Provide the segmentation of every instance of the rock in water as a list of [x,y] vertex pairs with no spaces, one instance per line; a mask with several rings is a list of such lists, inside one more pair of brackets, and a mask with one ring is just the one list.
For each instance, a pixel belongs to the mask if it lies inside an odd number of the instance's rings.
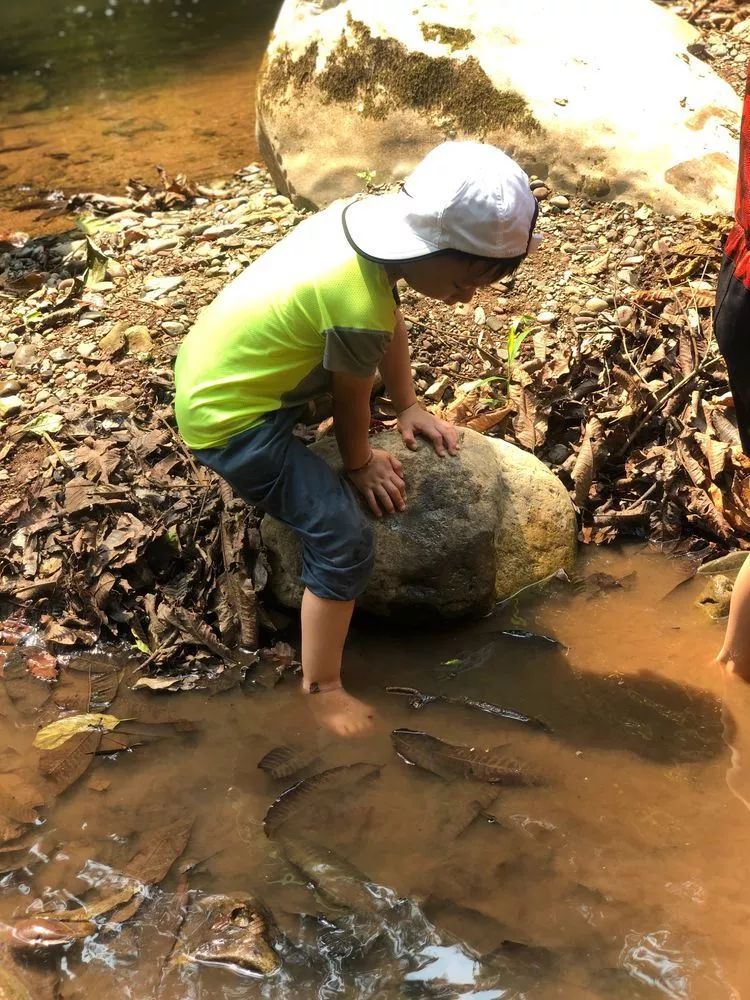
[[[258,83],[258,146],[279,188],[300,203],[320,206],[363,189],[363,177],[374,172],[377,183],[402,180],[429,149],[449,135],[492,142],[511,153],[528,172],[543,170],[557,188],[635,203],[646,201],[668,214],[730,212],[734,196],[740,103],[729,84],[688,51],[702,37],[692,25],[650,0],[629,0],[626,13],[620,0],[504,0],[495,4],[474,0],[418,0],[410,4],[347,0],[284,0]],[[560,194],[550,203],[564,209]]]
[[[495,603],[561,569],[571,572],[576,552],[576,523],[573,508],[563,485],[538,459],[511,444],[466,430],[459,458],[439,458],[425,440],[416,452],[408,451],[395,430],[373,436],[372,446],[392,451],[404,464],[409,502],[404,513],[372,520],[376,545],[375,570],[358,606],[378,615],[410,618],[435,614],[448,618],[486,614]],[[298,608],[301,599],[299,543],[291,530],[268,516],[262,523],[262,534],[270,556],[272,593],[285,605]],[[312,446],[331,466],[341,469],[341,460],[333,436]]]
[[239,893],[233,896],[212,895],[201,898],[192,906],[186,919],[177,955],[184,960],[208,964],[234,965],[244,970],[263,976],[272,974],[279,967],[279,959],[271,944],[273,934],[270,915],[253,897],[245,893]]

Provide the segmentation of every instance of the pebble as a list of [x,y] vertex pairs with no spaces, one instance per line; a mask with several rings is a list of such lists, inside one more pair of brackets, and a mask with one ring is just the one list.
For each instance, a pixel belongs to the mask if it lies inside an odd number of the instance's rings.
[[549,461],[554,465],[560,465],[567,459],[570,452],[569,448],[562,444],[558,443],[551,447],[548,452]]
[[487,318],[486,324],[489,329],[494,332],[499,332],[503,327],[503,322],[496,316],[491,316]]
[[627,305],[621,305],[614,311],[614,318],[617,324],[621,326],[627,326],[633,318],[635,314],[635,310],[631,307]]
[[558,319],[558,315],[551,311],[542,311],[537,315],[537,319],[539,323],[546,325],[550,325],[555,323]]
[[540,178],[536,177],[530,180],[530,187],[532,191],[538,190],[538,189],[546,187],[545,182]]
[[475,324],[480,325],[484,325],[486,321],[486,314],[484,308],[481,306],[477,306],[474,311],[474,320]]
[[14,357],[17,350],[15,344],[11,342],[0,342],[0,357],[5,358]]
[[185,331],[186,327],[184,323],[174,320],[169,320],[162,322],[161,327],[162,330],[171,336],[181,336]]
[[570,204],[569,199],[563,195],[555,195],[549,201],[550,205],[561,210],[565,210],[569,208]]
[[50,398],[52,394],[50,390],[45,388],[41,388],[43,389],[39,389],[34,398],[34,401],[37,403],[45,402]]
[[532,192],[535,198],[540,201],[545,199],[549,196],[550,192],[546,187],[542,185],[542,186],[532,189]]
[[0,418],[5,418],[19,412],[23,408],[24,404],[22,400],[16,395],[10,395],[5,397],[0,397]]
[[71,353],[64,348],[60,347],[52,349],[49,353],[49,357],[53,362],[57,364],[68,361],[72,358]]
[[97,345],[93,342],[83,342],[78,344],[76,349],[78,354],[85,358],[90,357],[93,352],[97,349]]
[[592,297],[586,301],[585,306],[586,311],[597,314],[603,312],[608,308],[608,304],[606,300],[599,297]]
[[0,383],[0,397],[14,395],[20,391],[22,387],[20,382],[14,379],[9,379]]
[[450,380],[448,376],[444,375],[435,381],[425,392],[425,398],[434,402],[439,402],[447,390]]

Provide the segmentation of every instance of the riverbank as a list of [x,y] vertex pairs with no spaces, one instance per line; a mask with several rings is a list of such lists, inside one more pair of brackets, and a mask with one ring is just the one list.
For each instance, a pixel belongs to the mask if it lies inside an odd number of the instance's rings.
[[[198,468],[176,434],[171,408],[173,360],[181,339],[202,307],[233,277],[305,217],[275,191],[264,169],[253,164],[213,190],[165,177],[155,188],[134,187],[121,197],[80,195],[79,227],[63,235],[5,244],[0,255],[0,405],[4,438],[0,479],[0,549],[4,557],[3,597],[21,614],[40,614],[46,641],[71,646],[118,637],[138,646],[154,666],[180,662],[183,672],[232,662],[231,648],[257,644],[255,613],[267,574],[256,524],[206,470]],[[604,543],[630,537],[648,539],[659,548],[704,559],[750,543],[748,462],[740,453],[723,364],[712,339],[710,311],[726,218],[695,221],[660,217],[645,207],[594,203],[548,190],[536,179],[545,247],[510,280],[482,291],[470,306],[447,307],[402,288],[417,387],[423,401],[458,423],[505,437],[536,453],[564,481],[579,509],[582,541]],[[393,426],[393,410],[382,392],[373,399],[374,427]],[[310,439],[331,428],[324,400],[304,432]],[[275,622],[261,611],[266,630]]]

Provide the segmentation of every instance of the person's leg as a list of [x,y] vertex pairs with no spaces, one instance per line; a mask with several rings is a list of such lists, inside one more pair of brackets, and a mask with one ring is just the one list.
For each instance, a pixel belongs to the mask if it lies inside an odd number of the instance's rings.
[[738,575],[732,593],[729,616],[724,642],[717,659],[729,672],[735,674],[746,681],[750,680],[750,557],[748,557]]
[[735,262],[725,256],[718,281],[714,317],[714,330],[718,345],[726,362],[741,442],[744,452],[750,456],[750,289],[735,276]]
[[343,649],[355,601],[366,585],[373,559],[372,532],[348,483],[291,433],[296,414],[282,411],[257,428],[233,439],[225,448],[196,452],[198,458],[223,476],[241,497],[293,528],[302,541],[302,582],[306,585],[302,603],[302,647],[303,689],[310,694],[309,706],[320,723],[342,735],[352,735],[369,727],[372,710],[342,690],[340,677]]

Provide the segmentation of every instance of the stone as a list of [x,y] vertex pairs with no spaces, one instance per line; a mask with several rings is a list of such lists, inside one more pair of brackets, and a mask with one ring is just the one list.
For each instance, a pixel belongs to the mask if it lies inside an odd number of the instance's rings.
[[562,210],[568,209],[570,205],[569,199],[562,195],[556,195],[549,199],[549,204],[553,207]]
[[37,364],[38,360],[37,350],[34,345],[28,343],[18,346],[13,355],[12,363],[14,368],[19,371],[30,370]]
[[21,383],[18,380],[12,379],[1,381],[0,384],[0,397],[5,396],[14,395],[21,391],[22,387]]
[[17,413],[23,408],[24,404],[22,400],[16,395],[8,395],[10,396],[0,397],[0,418],[5,418],[13,415]]
[[544,325],[551,325],[557,322],[559,316],[554,312],[546,310],[540,312],[537,316],[538,322]]
[[533,193],[535,198],[540,201],[546,199],[550,193],[548,189],[542,185],[542,186],[533,189]]
[[91,341],[80,342],[76,347],[76,350],[79,355],[85,358],[88,358],[96,351],[97,347],[96,343]]
[[585,302],[585,309],[587,312],[597,314],[606,311],[608,307],[608,303],[605,299],[598,297],[592,297]]
[[149,353],[153,347],[153,342],[147,326],[139,325],[135,325],[128,328],[125,332],[125,337],[127,341],[128,349],[129,353]]
[[425,392],[425,398],[433,402],[439,402],[445,393],[450,381],[449,377],[445,375],[435,381]]
[[170,320],[162,322],[161,327],[162,330],[171,336],[181,336],[185,331],[186,327],[184,323],[174,320]]
[[[378,184],[402,181],[429,149],[448,137],[489,140],[510,152],[528,172],[543,176],[553,188],[638,205],[647,202],[666,214],[730,214],[734,199],[740,100],[729,84],[687,50],[702,38],[696,27],[651,0],[630,0],[625,18],[620,0],[511,0],[490,4],[472,0],[415,0],[413,4],[373,3],[369,0],[284,0],[271,38],[257,88],[257,142],[278,189],[302,207],[319,206],[363,190],[362,174],[374,173]],[[633,52],[640,66],[660,68],[657,88],[650,73],[633,71]],[[540,86],[539,66],[556,87]]]
[[718,574],[710,577],[706,587],[696,603],[711,620],[720,620],[726,618],[729,613],[733,584],[732,580],[726,575]]
[[57,364],[69,361],[72,357],[72,354],[64,348],[60,347],[56,347],[49,352],[49,356],[52,361]]
[[618,325],[624,327],[629,325],[635,315],[635,311],[633,307],[626,305],[622,305],[617,307],[614,313],[614,319]]
[[14,358],[17,351],[16,344],[11,341],[0,341],[0,358],[6,359],[9,358]]
[[[509,443],[465,430],[459,457],[440,459],[426,441],[414,452],[407,450],[396,431],[381,432],[372,438],[372,446],[389,450],[403,463],[408,492],[407,508],[402,514],[371,520],[375,536],[375,564],[371,580],[358,605],[373,614],[412,619],[436,614],[447,619],[486,614],[494,604],[561,569],[571,572],[576,552],[576,518],[564,486],[537,458]],[[260,527],[271,565],[271,591],[285,606],[298,607],[301,599],[299,543],[291,529],[267,516]],[[341,462],[334,438],[329,436],[311,447],[333,467],[340,471]]]

